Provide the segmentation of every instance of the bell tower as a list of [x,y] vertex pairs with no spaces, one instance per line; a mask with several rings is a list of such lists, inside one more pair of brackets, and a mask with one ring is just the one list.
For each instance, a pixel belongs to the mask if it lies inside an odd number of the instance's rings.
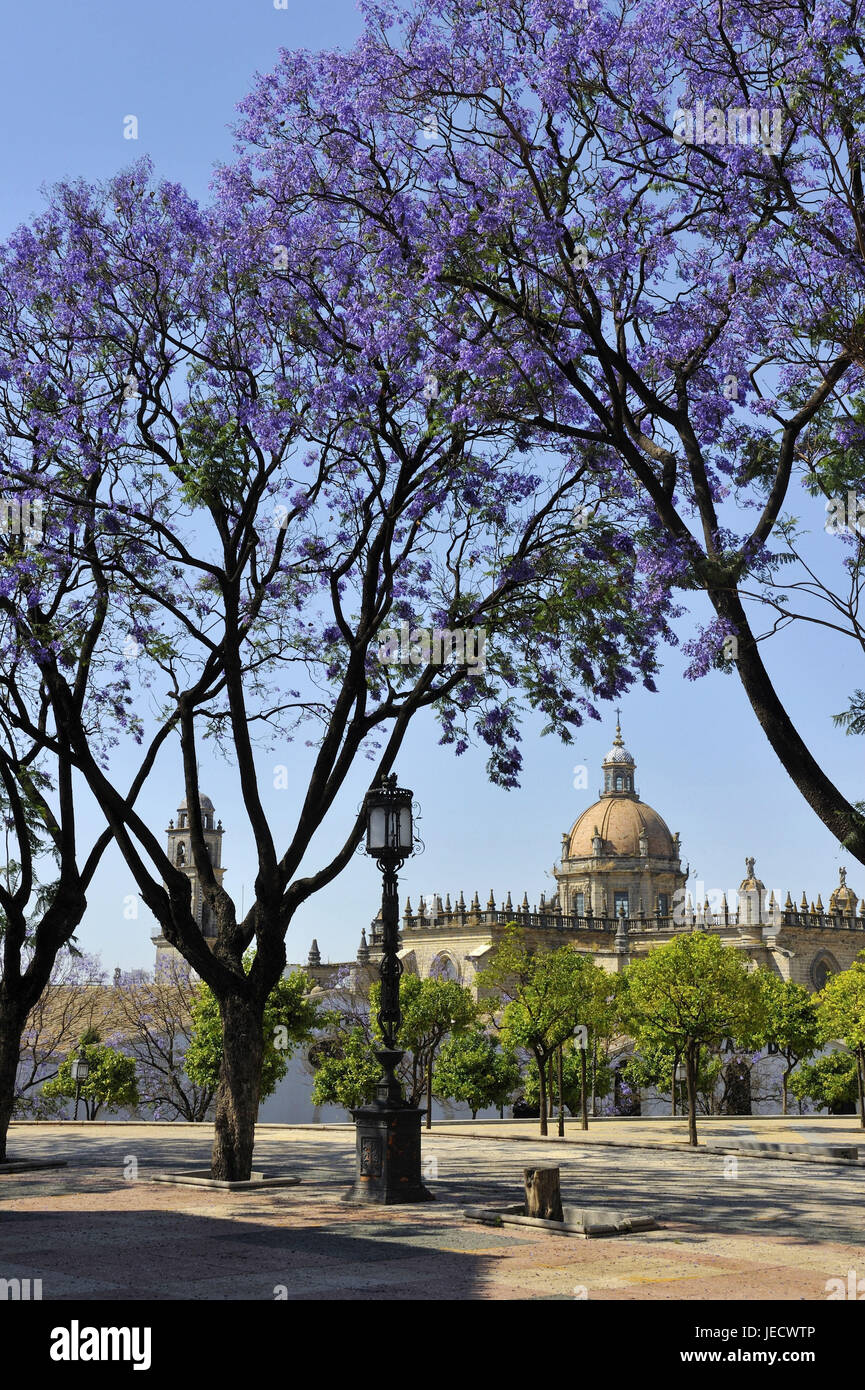
[[[211,919],[209,906],[204,897],[198,873],[193,862],[190,835],[188,804],[184,797],[177,811],[177,822],[171,817],[167,830],[167,853],[171,864],[184,872],[190,880],[192,889],[191,908],[204,937],[211,942],[216,939],[216,928]],[[221,820],[216,821],[214,806],[209,797],[202,794],[200,798],[201,813],[205,843],[217,882],[221,885],[225,871],[222,865],[222,841],[224,832]],[[155,939],[158,952],[173,949],[160,933]]]

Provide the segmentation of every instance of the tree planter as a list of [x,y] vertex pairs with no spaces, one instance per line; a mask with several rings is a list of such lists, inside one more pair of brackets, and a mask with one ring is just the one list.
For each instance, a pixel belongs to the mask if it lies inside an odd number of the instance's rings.
[[464,1212],[465,1219],[493,1226],[514,1225],[533,1228],[555,1235],[574,1236],[586,1238],[631,1234],[657,1229],[660,1223],[654,1218],[624,1214],[606,1209],[588,1209],[564,1205],[562,1222],[527,1216],[524,1203],[517,1205],[499,1208],[465,1207]]
[[189,1185],[206,1189],[240,1191],[259,1191],[265,1188],[277,1188],[299,1185],[302,1179],[296,1177],[266,1177],[260,1172],[252,1172],[249,1180],[230,1181],[211,1178],[208,1168],[172,1174],[160,1174],[153,1177],[151,1181],[177,1185]]

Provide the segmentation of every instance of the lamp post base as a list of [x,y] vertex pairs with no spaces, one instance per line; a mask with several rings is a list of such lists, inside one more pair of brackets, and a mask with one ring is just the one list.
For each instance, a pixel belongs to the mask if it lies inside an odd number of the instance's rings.
[[425,1110],[407,1105],[401,1094],[401,1087],[392,1073],[403,1053],[387,1050],[376,1054],[384,1069],[384,1076],[377,1089],[376,1099],[370,1104],[351,1111],[356,1124],[356,1181],[342,1199],[347,1202],[361,1204],[403,1204],[435,1200],[434,1196],[423,1184],[421,1173],[421,1123]]

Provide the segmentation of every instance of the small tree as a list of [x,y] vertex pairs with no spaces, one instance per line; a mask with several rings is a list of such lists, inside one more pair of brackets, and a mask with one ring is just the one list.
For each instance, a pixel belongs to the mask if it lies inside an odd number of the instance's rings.
[[749,972],[742,956],[734,947],[725,947],[717,937],[701,932],[689,932],[651,950],[648,955],[633,962],[627,973],[627,986],[622,997],[622,1018],[640,1050],[664,1044],[683,1059],[686,1069],[689,1118],[689,1144],[697,1145],[696,1122],[700,1048],[716,1046],[726,1037],[746,1038],[754,1034],[762,1022],[762,1000],[754,976]]
[[865,950],[849,968],[832,977],[817,997],[818,1016],[824,1040],[836,1039],[842,1042],[855,1059],[858,1093],[860,1124],[865,1129]]
[[[92,1034],[85,1034],[82,1042],[89,1069],[87,1077],[80,1085],[80,1098],[84,1101],[87,1119],[94,1120],[102,1108],[111,1111],[121,1109],[133,1110],[139,1105],[139,1097],[134,1060],[121,1052],[96,1040],[88,1042]],[[44,1085],[42,1093],[47,1099],[75,1099],[77,1084],[73,1078],[71,1069],[74,1058],[69,1058],[60,1065],[57,1076]]]
[[329,1104],[339,1105],[350,1111],[368,1102],[373,1098],[376,1086],[381,1076],[381,1067],[375,1056],[366,1031],[362,1026],[356,1025],[337,1037],[315,1044],[310,1050],[310,1059],[315,1067],[315,1076],[312,1095],[313,1104],[317,1106]]
[[[431,1128],[431,1115],[433,1086],[432,1075],[437,1052],[446,1037],[464,1032],[477,1022],[477,1007],[471,992],[457,982],[431,978],[423,979],[415,975],[403,975],[400,984],[400,1005],[402,1020],[398,1037],[398,1046],[410,1053],[412,1061],[411,1103],[416,1105],[426,1084],[426,1129]],[[378,1008],[380,986],[377,982],[371,989],[370,1009],[374,1020]],[[379,1037],[378,1025],[373,1022],[374,1034]]]
[[781,1083],[782,1113],[788,1114],[788,1088],[791,1075],[796,1065],[819,1050],[821,1035],[817,1009],[814,999],[804,987],[792,981],[785,981],[766,970],[759,970],[756,976],[765,1012],[765,1026],[759,1041],[763,1043],[774,1042],[785,1062]]
[[202,987],[194,978],[187,963],[180,958],[162,964],[154,975],[138,971],[117,977],[111,999],[112,1020],[123,1041],[124,1049],[136,1060],[142,1104],[154,1107],[158,1119],[166,1109],[169,1117],[192,1122],[205,1120],[211,1110],[216,1088],[211,1069],[204,1067],[202,1072],[208,1079],[200,1085],[187,1074],[185,1065],[195,1003]]
[[519,1064],[514,1053],[502,1049],[497,1039],[481,1029],[451,1037],[441,1049],[433,1074],[433,1093],[441,1099],[451,1099],[469,1105],[473,1120],[480,1109],[505,1106],[522,1080]]
[[[287,1071],[288,1061],[297,1046],[311,1038],[320,1020],[319,1005],[309,997],[313,982],[300,971],[279,980],[266,1001],[263,1017],[263,1057],[258,1103],[270,1096]],[[192,1030],[185,1060],[187,1074],[199,1087],[214,1090],[218,1087],[224,1053],[222,1020],[218,1001],[212,990],[202,982],[198,987],[192,1010]],[[251,969],[254,956],[250,953],[243,961],[247,972]]]
[[791,1078],[790,1089],[801,1105],[806,1100],[811,1100],[820,1108],[827,1107],[831,1112],[847,1106],[855,1107],[859,1096],[859,1090],[856,1059],[849,1051],[837,1050],[799,1066]]
[[[67,947],[58,954],[47,985],[28,1014],[22,1034],[15,1092],[15,1114],[37,1116],[45,1113],[47,1099],[40,1091],[44,1083],[55,1078],[63,1061],[73,1053],[80,1038],[102,1021],[105,1009],[105,975],[98,957],[83,955]],[[47,1108],[54,1114],[59,1102],[56,1098]]]
[[[337,1007],[322,1014],[325,1035],[311,1050],[310,1059],[315,1067],[314,1104],[337,1103],[350,1110],[372,1098],[382,1070],[374,1054],[382,1045],[377,1019],[381,984],[373,982],[367,998],[363,990],[344,994]],[[397,1044],[406,1053],[396,1070],[410,1105],[417,1105],[427,1090],[427,1129],[431,1125],[432,1073],[440,1046],[449,1035],[457,1035],[476,1025],[478,1009],[470,990],[454,982],[403,974],[400,983],[400,1006],[402,1018]]]
[[559,1046],[571,1038],[587,1006],[587,998],[594,983],[591,958],[578,955],[569,945],[554,951],[533,951],[529,945],[525,933],[510,923],[489,967],[478,975],[478,986],[496,993],[490,1007],[495,1016],[504,1004],[498,1023],[506,1046],[525,1049],[532,1057],[536,1066],[540,1105],[540,1134],[547,1135],[548,1095],[546,1067]]

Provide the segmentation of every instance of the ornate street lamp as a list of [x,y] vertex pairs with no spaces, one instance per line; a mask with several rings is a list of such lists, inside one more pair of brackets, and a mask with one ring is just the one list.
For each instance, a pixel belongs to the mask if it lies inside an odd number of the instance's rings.
[[413,793],[397,785],[396,774],[390,774],[368,790],[364,803],[366,822],[366,851],[377,863],[383,877],[382,922],[381,992],[378,1022],[385,1046],[375,1054],[383,1070],[373,1102],[352,1111],[356,1124],[356,1180],[344,1199],[353,1202],[388,1204],[426,1201],[434,1198],[421,1181],[421,1120],[425,1111],[407,1103],[395,1070],[404,1054],[396,1047],[401,1020],[399,989],[402,966],[399,956],[399,920],[398,871],[414,849],[412,809]]
[[72,1062],[70,1070],[72,1078],[75,1082],[75,1107],[74,1120],[77,1122],[81,1084],[86,1081],[89,1075],[89,1064],[86,1058],[85,1048],[82,1044],[79,1048],[78,1057]]

